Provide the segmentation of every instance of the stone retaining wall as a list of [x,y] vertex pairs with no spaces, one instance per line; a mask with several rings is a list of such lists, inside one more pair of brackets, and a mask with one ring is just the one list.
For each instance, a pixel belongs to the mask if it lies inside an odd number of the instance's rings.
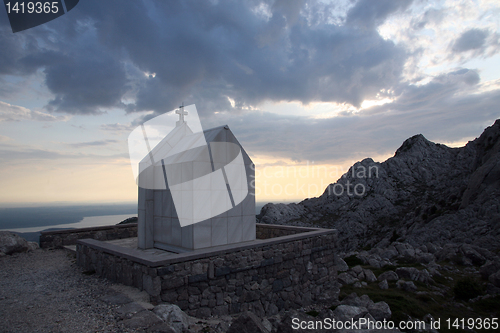
[[291,226],[278,225],[268,224],[257,224],[256,231],[256,239],[266,239],[284,236],[307,232],[315,229],[299,227]]
[[[55,248],[67,245],[74,245],[78,239],[90,238],[104,241],[124,238],[137,237],[137,223],[129,223],[129,224],[98,227],[94,227],[74,229],[54,231],[45,231],[41,232],[40,241],[40,248]],[[308,231],[310,229],[305,228],[264,224],[259,224],[256,229],[257,239],[265,239],[300,233]]]
[[190,315],[201,317],[236,313],[249,310],[260,316],[277,314],[280,309],[299,308],[313,303],[330,302],[338,297],[337,273],[334,263],[336,258],[337,230],[302,228],[308,231],[270,239],[260,240],[179,254],[172,254],[164,256],[134,249],[128,249],[111,244],[92,240],[80,240],[77,244],[77,264],[109,280],[136,287],[149,293],[152,302],[166,302],[176,304]]
[[74,229],[54,231],[45,231],[41,232],[40,241],[40,248],[59,248],[68,245],[75,245],[78,239],[88,239],[86,238],[101,240],[111,240],[134,237],[137,237],[137,223],[128,223],[130,224],[115,225],[99,227],[94,227]]

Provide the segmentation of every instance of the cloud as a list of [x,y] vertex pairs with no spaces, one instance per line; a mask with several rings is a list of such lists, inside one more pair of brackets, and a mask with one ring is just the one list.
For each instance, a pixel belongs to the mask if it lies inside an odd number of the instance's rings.
[[78,148],[90,147],[101,146],[107,146],[111,144],[116,144],[114,143],[121,142],[117,140],[108,139],[104,140],[99,140],[87,142],[70,143],[66,143],[66,145],[71,147]]
[[0,101],[0,122],[15,121],[25,120],[46,121],[61,121],[66,120],[66,117],[60,116],[56,116],[35,110],[31,110],[21,106],[14,105]]
[[102,112],[99,108],[106,108],[120,106],[122,95],[127,91],[127,85],[126,74],[120,63],[107,54],[102,55],[80,55],[76,60],[67,58],[63,61],[56,64],[48,65],[45,70],[47,87],[56,95],[54,99],[49,102],[47,106],[48,110],[74,114],[98,114]]
[[353,25],[367,29],[373,29],[384,22],[388,16],[398,11],[402,11],[408,8],[414,0],[401,0],[397,1],[387,0],[380,0],[376,1],[368,0],[359,0],[354,7],[351,8],[348,13],[346,19],[346,24]]
[[123,153],[107,155],[103,155],[79,153],[60,151],[46,149],[42,149],[35,147],[22,145],[8,144],[0,148],[0,164],[9,164],[24,163],[25,161],[40,160],[76,160],[87,159],[93,163],[104,163],[116,160],[117,159],[128,159],[129,157],[128,153]]
[[375,106],[344,116],[322,119],[289,116],[258,112],[237,117],[228,116],[227,122],[249,154],[270,156],[275,159],[288,158],[297,161],[308,161],[336,163],[340,161],[354,161],[369,157],[392,155],[405,139],[413,135],[421,133],[429,139],[438,142],[456,142],[480,135],[486,126],[491,125],[500,115],[498,108],[500,101],[500,89],[483,92],[477,92],[479,78],[476,71],[465,69],[459,69],[436,77],[429,83],[417,86],[408,84],[400,87],[392,103]]
[[0,148],[0,159],[5,163],[13,162],[18,163],[27,160],[42,160],[40,159],[52,160],[60,158],[64,156],[64,155],[58,152],[54,151],[35,148],[27,147],[15,146],[11,146],[8,148]]
[[473,50],[481,49],[484,47],[486,39],[490,33],[486,30],[483,30],[474,28],[466,31],[461,34],[453,43],[451,48],[453,52],[458,53]]
[[1,135],[0,136],[0,142],[8,142],[13,140],[13,139],[7,136]]
[[378,107],[371,108],[372,113],[376,112],[392,110],[400,112],[411,111],[417,107],[421,109],[425,107],[431,107],[436,105],[440,105],[452,98],[457,94],[463,94],[472,91],[473,87],[479,83],[480,79],[479,75],[476,71],[464,68],[438,75],[428,83],[423,85],[402,84],[394,93],[399,98],[393,103]]
[[[412,1],[359,2],[349,11],[346,25],[337,24],[338,12],[316,1],[226,1],[171,1],[166,2],[141,1],[125,2],[120,1],[82,2],[72,12],[71,18],[65,16],[22,34],[2,34],[0,73],[22,75],[29,75],[43,69],[46,86],[55,97],[45,107],[50,111],[71,114],[99,114],[110,108],[122,108],[128,112],[143,111],[165,112],[178,106],[182,101],[198,104],[201,115],[224,110],[243,110],[248,107],[255,107],[265,101],[299,101],[306,104],[313,101],[332,101],[358,105],[366,98],[374,95],[381,89],[397,85],[407,57],[404,48],[382,38],[375,27],[392,13],[407,8]],[[125,105],[122,100],[125,96],[134,102]],[[255,8],[266,8],[266,15]],[[236,102],[233,108],[228,97]],[[361,22],[369,24],[360,29]]]
[[412,28],[417,30],[422,29],[426,27],[431,24],[440,24],[445,16],[444,11],[442,10],[432,8],[427,10],[422,15],[417,18],[413,18],[411,21],[411,26]]
[[134,125],[130,124],[113,123],[111,124],[104,124],[100,126],[100,129],[105,131],[120,132],[128,132],[132,131],[135,127]]

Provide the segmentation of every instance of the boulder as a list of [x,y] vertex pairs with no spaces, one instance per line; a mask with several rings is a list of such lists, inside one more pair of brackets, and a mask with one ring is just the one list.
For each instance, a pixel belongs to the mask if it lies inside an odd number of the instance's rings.
[[398,280],[396,283],[397,288],[404,290],[404,291],[413,292],[417,290],[417,288],[414,283],[415,282],[411,281]]
[[369,258],[368,263],[371,267],[376,268],[381,268],[382,266],[382,261],[375,258]]
[[484,292],[488,295],[500,295],[500,287],[497,287],[492,284],[493,283],[488,283],[486,287],[486,292]]
[[385,290],[389,288],[387,280],[384,279],[384,280],[379,283],[378,285],[380,289]]
[[417,262],[426,264],[430,263],[436,259],[432,253],[421,253],[416,256],[416,260]]
[[484,264],[486,262],[486,258],[481,254],[472,246],[468,244],[464,244],[459,249],[461,254],[469,261],[474,265],[476,266],[480,266]]
[[364,269],[364,276],[366,281],[369,282],[373,282],[377,281],[377,279],[375,275],[372,271],[368,269]]
[[143,306],[136,302],[131,302],[120,306],[116,309],[117,315],[123,319],[130,318],[137,313],[142,311],[146,309]]
[[368,311],[365,307],[361,307],[349,305],[339,305],[333,312],[333,317],[338,321],[346,321],[351,320],[351,318],[355,320],[364,316],[368,313]]
[[399,267],[395,271],[399,278],[399,279],[416,280],[416,278],[418,275],[418,269],[417,269],[413,267]]
[[359,265],[356,266],[351,269],[351,270],[357,274],[355,275],[358,275],[362,273],[363,272],[363,268]]
[[[308,315],[301,311],[293,310],[288,310],[284,315],[282,320],[277,320],[277,323],[275,325],[277,328],[276,333],[294,333],[299,331],[292,328],[293,320],[294,318],[298,318],[300,322],[301,321],[309,321],[312,317]],[[325,315],[331,318],[331,309],[330,313],[323,311]],[[255,331],[258,332],[260,331]]]
[[433,254],[435,253],[440,249],[434,244],[429,242],[425,244],[426,247],[428,252]]
[[413,261],[415,258],[415,250],[410,244],[404,243],[394,243],[394,247],[395,247],[399,254],[399,257],[403,258],[408,261]]
[[338,275],[338,280],[341,284],[345,285],[348,284],[352,284],[359,280],[351,275],[352,274],[346,273],[345,272]]
[[428,251],[427,247],[426,245],[422,245],[418,247],[418,250],[422,253],[427,253]]
[[424,269],[423,270],[419,270],[414,267],[401,267],[396,269],[396,274],[398,275],[399,279],[403,279],[422,282],[425,283],[430,283],[433,281],[432,280],[428,271]]
[[381,257],[385,259],[389,259],[389,260],[397,256],[398,254],[398,252],[395,247],[391,245],[386,250],[381,253]]
[[132,316],[132,318],[128,319],[122,321],[122,324],[127,328],[138,330],[142,328],[146,328],[154,326],[163,324],[162,320],[152,312],[148,310],[144,310],[139,312]]
[[272,323],[266,318],[265,317],[262,321],[262,325],[270,332],[272,331],[273,327]]
[[368,311],[376,320],[381,321],[385,319],[389,319],[391,317],[392,313],[389,306],[386,302],[381,301],[373,304],[367,308]]
[[483,279],[487,280],[489,277],[491,275],[499,271],[500,271],[500,261],[488,261],[482,266],[481,267],[479,271]]
[[446,244],[444,247],[435,253],[434,254],[436,258],[437,261],[446,261],[444,260],[451,261],[455,261],[458,256],[458,251],[457,247],[451,244]]
[[487,261],[485,257],[481,252],[486,254],[490,251],[481,250],[480,248],[467,244],[460,245],[454,244],[446,244],[441,250],[435,253],[435,256],[438,261],[448,260],[453,262],[457,264],[471,266],[479,266],[483,265]]
[[398,274],[391,270],[389,270],[379,275],[378,280],[381,281],[385,280],[390,281],[396,281],[399,279]]
[[500,271],[499,271],[495,273],[491,275],[490,275],[488,279],[490,283],[497,287],[500,287]]
[[28,241],[28,251],[33,251],[39,248],[39,244],[36,242],[34,242]]
[[364,288],[362,287],[366,286],[366,282],[360,282],[358,281],[354,283],[353,286],[355,288]]
[[349,267],[345,261],[341,258],[337,257],[334,262],[335,268],[338,272],[344,272],[348,270],[349,268]]
[[177,305],[171,304],[160,304],[153,309],[153,312],[160,318],[168,325],[172,328],[174,332],[178,333],[182,333],[183,331],[188,329],[189,325],[189,318],[187,314],[180,309]]
[[[374,333],[374,330],[369,329],[369,327],[370,327],[368,323],[374,322],[377,320],[369,313],[368,313],[363,317],[367,320],[367,324],[359,326],[359,331],[355,331],[353,332],[357,332],[362,331],[360,332]],[[338,330],[339,333],[350,333],[354,331],[353,330],[349,330],[343,329],[342,330]]]
[[267,329],[262,323],[262,322],[256,315],[249,311],[246,311],[239,315],[231,324],[227,333],[270,333]]
[[358,297],[356,293],[353,292],[342,300],[340,304],[343,305],[348,305],[367,308],[372,305],[375,303],[366,295],[363,295],[359,297]]
[[423,270],[419,270],[419,274],[416,281],[417,281],[429,284],[434,284],[434,280],[432,279],[431,275],[427,269],[421,269]]
[[4,253],[8,255],[18,252],[26,252],[34,249],[34,245],[30,245],[27,241],[16,234],[8,231],[0,231],[0,252]]

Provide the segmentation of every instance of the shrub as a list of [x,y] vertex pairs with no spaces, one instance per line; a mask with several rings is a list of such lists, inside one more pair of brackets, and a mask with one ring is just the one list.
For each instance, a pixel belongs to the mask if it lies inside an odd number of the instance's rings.
[[306,314],[311,316],[313,317],[317,317],[319,314],[319,312],[315,310],[311,310],[311,311],[306,312]]
[[469,277],[468,277],[458,280],[453,288],[454,293],[456,298],[460,300],[467,301],[483,294],[483,289],[481,285],[475,280]]

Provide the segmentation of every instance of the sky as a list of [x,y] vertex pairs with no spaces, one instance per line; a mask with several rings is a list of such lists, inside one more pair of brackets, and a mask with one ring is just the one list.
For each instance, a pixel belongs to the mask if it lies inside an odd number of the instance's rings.
[[304,0],[118,1],[81,0],[73,10],[51,22],[13,34],[4,8],[0,9],[0,205],[132,202],[137,201],[137,188],[128,156],[127,139],[131,131],[145,121],[175,109],[182,103],[196,105],[204,129],[227,124],[256,164],[256,201],[289,202],[320,195],[328,184],[335,181],[354,163],[368,157],[380,162],[392,156],[406,138],[420,133],[430,140],[458,148],[477,137],[500,116],[500,2],[492,0],[461,1],[383,0],[308,1]]

